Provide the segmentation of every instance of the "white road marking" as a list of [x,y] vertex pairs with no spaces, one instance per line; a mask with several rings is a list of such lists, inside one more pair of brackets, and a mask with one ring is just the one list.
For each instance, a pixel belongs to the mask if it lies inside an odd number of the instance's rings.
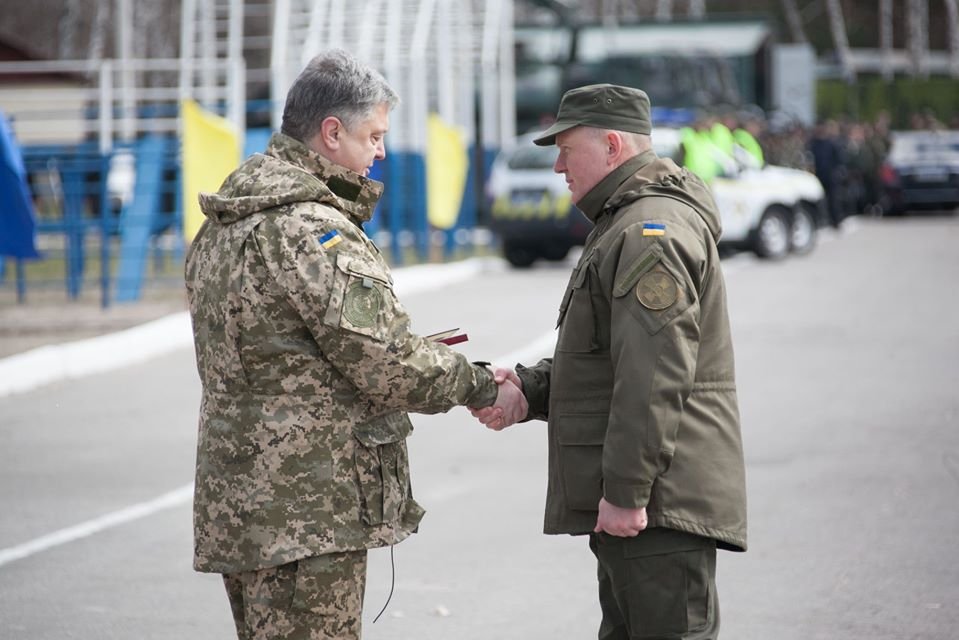
[[[75,541],[114,527],[147,517],[161,511],[188,503],[193,499],[193,484],[179,488],[146,502],[139,503],[79,524],[52,533],[16,546],[0,550],[0,566],[28,557],[55,547]],[[509,363],[522,362],[531,362],[550,353],[555,342],[555,331],[552,331],[521,349],[497,358],[497,362]],[[428,491],[421,497],[426,501],[433,503],[445,502],[473,490],[476,486],[467,483]]]
[[140,519],[170,508],[189,502],[193,495],[193,487],[192,483],[145,502],[135,504],[122,509],[52,533],[19,545],[0,550],[0,566],[22,559],[43,551],[84,538],[113,527]]

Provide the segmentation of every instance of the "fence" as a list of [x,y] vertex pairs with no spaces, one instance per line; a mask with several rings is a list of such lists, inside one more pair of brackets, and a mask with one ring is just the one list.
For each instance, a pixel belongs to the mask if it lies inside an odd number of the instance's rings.
[[[164,274],[177,281],[184,248],[182,233],[179,100],[192,92],[194,77],[202,72],[194,66],[185,71],[181,59],[148,60],[57,61],[0,63],[0,108],[8,115],[21,148],[36,215],[38,241],[43,257],[37,263],[15,263],[15,278],[19,301],[25,299],[27,289],[56,289],[60,282],[68,298],[74,300],[95,284],[102,305],[139,300],[145,280]],[[242,125],[244,102],[242,92],[243,61],[212,61],[201,70],[210,85],[203,92],[213,107]],[[0,259],[0,282],[8,286],[6,263]]]
[[[381,71],[403,99],[393,114],[386,161],[376,176],[387,183],[384,199],[370,230],[384,231],[395,258],[403,256],[403,238],[410,236],[420,257],[426,257],[433,236],[441,235],[448,252],[477,224],[484,180],[496,152],[515,138],[515,114],[513,52],[513,0],[370,0],[362,3],[343,0],[276,0],[272,60],[273,127],[278,127],[285,93],[299,71],[311,57],[325,49],[343,47]],[[431,122],[453,129],[461,137],[468,163],[459,212],[447,217],[456,221],[450,228],[438,223],[437,206],[430,202],[429,165],[444,164],[430,152]]]
[[[56,288],[58,280],[71,300],[96,286],[102,305],[139,299],[145,282],[167,277],[176,282],[183,255],[179,100],[197,95],[204,107],[226,117],[247,140],[246,153],[263,150],[269,129],[245,129],[270,112],[275,130],[289,84],[308,59],[325,48],[343,47],[382,71],[404,100],[393,115],[386,162],[375,165],[371,176],[387,182],[386,194],[367,231],[387,248],[393,262],[402,262],[412,249],[421,260],[429,257],[438,237],[447,254],[472,241],[483,199],[482,186],[494,154],[514,137],[512,0],[372,0],[362,3],[339,0],[275,0],[270,101],[245,102],[245,66],[237,48],[243,3],[237,0],[214,6],[213,0],[189,0],[184,3],[180,59],[0,63],[0,108],[9,116],[22,147],[38,218],[38,235],[45,258],[39,264],[18,265],[13,279],[0,258],[0,292],[17,282],[21,300],[27,286]],[[447,164],[429,151],[432,125],[437,122],[460,138],[467,164],[456,211],[442,223],[435,221],[430,187],[447,181],[429,177],[430,171]],[[211,31],[220,22],[231,25],[228,40]],[[118,44],[119,51],[129,50],[129,28]]]

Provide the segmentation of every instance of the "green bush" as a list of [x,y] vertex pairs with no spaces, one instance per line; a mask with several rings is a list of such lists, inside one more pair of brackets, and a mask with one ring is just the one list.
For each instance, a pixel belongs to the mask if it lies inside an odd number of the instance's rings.
[[881,111],[887,111],[891,117],[894,129],[908,127],[911,114],[918,112],[931,112],[942,122],[948,126],[959,113],[959,79],[944,77],[917,78],[909,77],[899,77],[890,82],[876,76],[859,76],[855,84],[848,84],[838,79],[825,79],[817,81],[817,116],[821,119],[843,117],[869,121],[874,120]]

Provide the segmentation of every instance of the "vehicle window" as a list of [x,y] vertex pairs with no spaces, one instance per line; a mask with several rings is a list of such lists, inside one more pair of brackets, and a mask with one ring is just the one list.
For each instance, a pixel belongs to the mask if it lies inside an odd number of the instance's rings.
[[930,154],[955,153],[959,152],[959,142],[955,143],[950,143],[945,141],[943,142],[930,142],[919,144],[917,147],[917,152],[921,154]]
[[942,133],[917,132],[900,134],[894,136],[889,158],[899,161],[932,156],[952,155],[959,154],[959,137]]
[[510,169],[552,169],[558,154],[558,149],[554,146],[541,147],[533,145],[521,147],[515,150],[508,161],[508,165]]

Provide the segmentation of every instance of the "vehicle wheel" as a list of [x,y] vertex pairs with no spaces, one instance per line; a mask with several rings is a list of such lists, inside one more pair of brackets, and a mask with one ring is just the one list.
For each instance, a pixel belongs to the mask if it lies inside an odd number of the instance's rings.
[[551,261],[561,261],[565,259],[569,253],[570,246],[558,242],[548,244],[542,247],[542,254],[545,259]]
[[816,220],[814,212],[808,204],[800,202],[794,210],[790,232],[790,251],[801,256],[810,253],[815,246],[817,234]]
[[530,245],[513,241],[504,241],[503,246],[503,254],[506,259],[513,267],[520,268],[528,268],[534,263],[538,256],[538,254]]
[[774,260],[782,259],[788,254],[790,246],[790,224],[788,212],[779,207],[770,207],[763,215],[758,226],[754,232],[753,245],[753,250],[759,257]]

